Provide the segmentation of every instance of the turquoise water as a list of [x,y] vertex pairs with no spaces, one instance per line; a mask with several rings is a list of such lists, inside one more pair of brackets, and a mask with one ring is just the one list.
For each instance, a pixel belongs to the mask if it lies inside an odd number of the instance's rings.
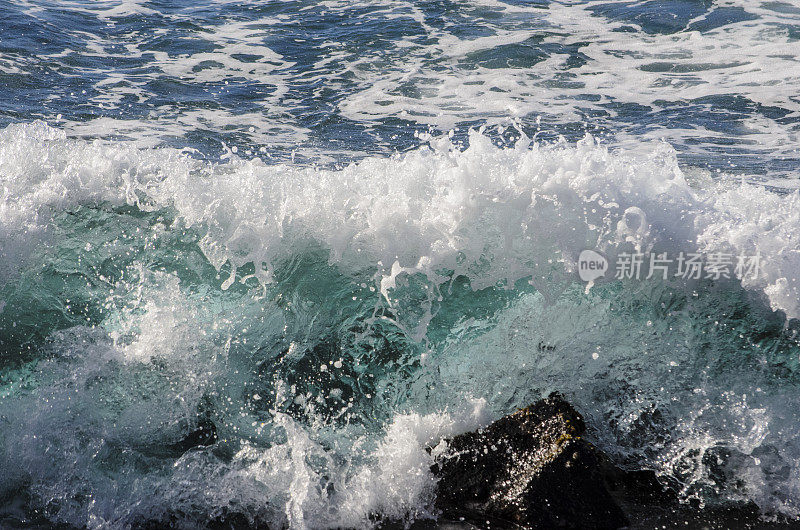
[[[591,439],[622,465],[656,470],[661,479],[698,503],[754,502],[766,517],[800,517],[798,326],[800,311],[800,199],[797,194],[797,9],[787,3],[691,2],[270,2],[261,4],[113,2],[0,2],[0,506],[2,527],[135,528],[150,522],[194,529],[221,520],[290,528],[372,527],[384,519],[434,518],[435,485],[426,448],[448,435],[475,428],[558,389],[587,417]],[[731,257],[731,275],[613,277],[625,253]],[[606,277],[588,285],[580,277],[580,252],[594,248],[612,263]],[[759,256],[758,271],[735,273],[735,258]]]

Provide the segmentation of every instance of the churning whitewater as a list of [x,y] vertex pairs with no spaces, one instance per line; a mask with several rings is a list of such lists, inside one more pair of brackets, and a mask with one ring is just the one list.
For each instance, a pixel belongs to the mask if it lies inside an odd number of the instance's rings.
[[[476,131],[463,152],[443,137],[418,150],[389,158],[369,158],[340,170],[273,166],[232,156],[222,164],[200,162],[172,149],[155,150],[69,139],[60,131],[40,123],[6,128],[0,140],[5,192],[3,210],[4,348],[21,350],[3,384],[3,487],[7,491],[20,487],[55,520],[78,526],[120,525],[164,516],[166,510],[195,514],[200,520],[233,510],[276,526],[364,526],[374,514],[404,518],[431,517],[434,486],[427,447],[446,435],[472,428],[558,388],[590,417],[596,443],[629,464],[655,469],[690,498],[752,500],[769,513],[797,514],[798,448],[795,436],[798,346],[787,317],[797,315],[798,198],[740,182],[713,183],[702,171],[685,176],[668,144],[655,142],[631,153],[611,152],[588,136],[577,144],[539,145],[523,137],[512,147],[500,148]],[[630,249],[762,252],[765,268],[759,281],[624,281],[600,284],[587,291],[575,273],[576,253],[582,248],[598,248],[609,255]],[[189,453],[171,449],[188,427],[212,419],[221,442]]]
[[[436,518],[437,479],[430,470],[447,437],[482,427],[557,390],[585,416],[589,440],[625,469],[650,469],[685,502],[705,506],[751,502],[765,519],[800,519],[800,196],[798,189],[800,10],[784,2],[469,1],[465,2],[267,2],[260,6],[217,1],[159,3],[150,1],[52,2],[0,2],[0,526],[107,529],[175,527],[367,528]],[[652,260],[690,256],[732,259],[730,274],[652,274]],[[583,282],[580,256],[587,250],[610,265],[606,277]],[[634,255],[644,256],[640,275],[618,268]],[[734,267],[737,257],[757,258],[757,268]]]

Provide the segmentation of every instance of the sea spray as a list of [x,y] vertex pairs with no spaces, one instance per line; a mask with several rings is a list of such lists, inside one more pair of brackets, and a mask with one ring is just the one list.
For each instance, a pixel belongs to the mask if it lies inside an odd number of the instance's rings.
[[[588,136],[578,143],[539,144],[525,137],[504,149],[476,131],[462,150],[444,136],[417,150],[390,158],[372,157],[339,170],[279,165],[233,157],[224,163],[208,163],[172,149],[147,150],[120,142],[86,142],[40,123],[8,127],[0,135],[0,175],[4,183],[2,238],[4,279],[2,404],[2,492],[19,497],[50,520],[88,527],[121,526],[153,520],[191,527],[209,519],[237,516],[278,527],[370,526],[385,517],[409,520],[435,516],[428,447],[559,389],[587,416],[595,442],[625,465],[653,468],[688,499],[754,501],[765,513],[798,515],[796,413],[791,403],[797,384],[798,347],[791,318],[797,315],[797,194],[771,192],[746,183],[712,183],[680,169],[671,146],[657,141],[630,151],[609,149]],[[587,290],[576,271],[577,256],[588,247],[613,257],[626,251],[762,253],[760,276],[719,280],[608,279]],[[214,423],[218,442],[184,451],[174,450],[201,421]]]

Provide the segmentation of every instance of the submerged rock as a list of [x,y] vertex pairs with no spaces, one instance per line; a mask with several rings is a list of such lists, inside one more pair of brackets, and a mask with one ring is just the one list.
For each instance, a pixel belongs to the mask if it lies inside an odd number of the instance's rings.
[[471,520],[483,524],[492,519],[495,527],[508,523],[529,528],[574,528],[595,529],[618,528],[628,524],[624,513],[609,493],[599,467],[599,455],[595,448],[582,438],[586,426],[579,413],[556,393],[547,398],[503,418],[478,431],[459,435],[450,440],[447,449],[437,456],[433,471],[439,477],[437,503],[446,518]]
[[216,443],[218,439],[216,425],[209,419],[204,418],[199,421],[194,429],[188,433],[180,440],[169,446],[168,448],[177,453],[182,454],[191,449],[198,447],[203,447],[212,445]]

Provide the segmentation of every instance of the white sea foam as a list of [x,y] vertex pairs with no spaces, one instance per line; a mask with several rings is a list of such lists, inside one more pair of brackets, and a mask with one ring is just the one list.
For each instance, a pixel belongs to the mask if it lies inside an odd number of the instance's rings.
[[[543,7],[480,1],[462,3],[452,9],[463,24],[439,25],[421,7],[406,1],[394,0],[381,3],[337,1],[298,5],[299,11],[354,20],[356,25],[380,20],[409,26],[374,50],[345,43],[336,32],[315,34],[305,45],[318,52],[309,64],[296,64],[265,44],[279,31],[295,31],[295,23],[283,14],[250,18],[222,17],[209,21],[208,30],[156,28],[156,37],[192,42],[178,51],[155,49],[149,32],[110,33],[99,29],[126,16],[150,10],[141,2],[74,3],[59,8],[97,18],[97,27],[69,31],[75,43],[36,58],[7,54],[0,63],[4,72],[22,75],[35,70],[39,61],[49,61],[70,74],[97,80],[85,99],[106,111],[89,119],[67,117],[61,125],[73,136],[125,138],[150,146],[182,140],[187,131],[207,131],[214,135],[235,135],[259,146],[297,146],[315,161],[334,154],[310,141],[310,125],[304,121],[308,97],[329,103],[324,112],[350,119],[366,130],[389,119],[400,119],[446,131],[463,122],[494,124],[538,116],[554,123],[584,123],[588,128],[609,126],[618,144],[636,145],[642,138],[665,139],[687,153],[708,157],[724,151],[734,164],[737,154],[797,159],[799,103],[793,93],[800,80],[796,37],[792,33],[800,15],[782,3],[718,1],[674,31],[651,32],[636,17],[626,17],[626,1],[552,2]],[[163,98],[156,85],[166,80],[181,84],[202,106]],[[245,112],[227,105],[228,90],[250,90],[253,106]],[[196,12],[190,7],[160,15],[173,26],[191,23]],[[135,76],[90,62],[84,58],[141,64]],[[48,9],[35,2],[24,2],[23,12],[51,28]],[[145,117],[129,112],[131,100],[149,108]],[[693,109],[685,123],[678,116],[687,105]],[[741,103],[719,104],[724,97]]]
[[[395,158],[371,158],[337,171],[274,165],[232,158],[229,163],[213,165],[199,162],[172,149],[142,150],[128,146],[66,139],[61,132],[41,124],[8,127],[0,135],[0,174],[3,180],[4,246],[19,246],[22,233],[32,239],[48,232],[48,212],[83,202],[106,201],[149,208],[172,206],[187,225],[204,226],[203,250],[217,269],[229,261],[237,267],[250,262],[269,271],[286,252],[286,239],[313,238],[331,250],[333,261],[370,263],[377,268],[376,289],[392,275],[392,267],[412,268],[435,278],[435,271],[443,267],[472,276],[474,288],[545,274],[554,259],[569,268],[584,247],[613,253],[628,242],[646,250],[724,252],[762,256],[762,275],[743,279],[745,287],[766,292],[773,306],[793,317],[800,316],[800,266],[797,193],[778,194],[747,183],[708,183],[705,188],[691,187],[676,163],[674,151],[666,144],[655,142],[631,154],[611,152],[588,137],[576,146],[539,146],[522,139],[514,149],[498,149],[477,132],[470,135],[471,145],[464,152],[454,149],[444,137],[426,148]],[[23,249],[6,252],[5,267],[28,253]],[[486,259],[490,268],[478,274],[472,265]],[[635,210],[638,226],[632,231],[628,224]]]
[[[788,32],[797,22],[797,14],[781,12],[778,6],[764,2],[718,2],[699,20],[689,21],[684,30],[669,34],[648,34],[633,21],[604,17],[600,8],[625,7],[625,2],[594,1],[590,2],[551,2],[546,9],[504,6],[501,2],[491,2],[491,7],[507,15],[478,22],[492,36],[480,37],[459,37],[444,30],[431,31],[427,44],[404,47],[402,56],[389,68],[369,68],[383,58],[366,56],[347,63],[346,67],[363,82],[363,89],[349,96],[342,105],[343,114],[355,120],[368,121],[394,116],[447,129],[461,121],[481,117],[488,123],[503,123],[508,118],[532,115],[552,116],[558,121],[583,121],[588,112],[618,114],[608,103],[640,105],[653,113],[664,106],[659,101],[690,105],[692,101],[715,96],[741,96],[754,103],[784,109],[794,117],[800,110],[792,89],[800,77],[800,64],[789,50],[798,46]],[[796,156],[797,129],[753,112],[744,121],[736,137],[771,155]],[[469,57],[477,52],[489,53],[504,45],[523,42],[533,35],[541,35],[543,41],[530,45],[543,52],[542,60],[528,68],[486,66]],[[647,134],[655,138],[663,138],[692,150],[692,140],[712,141],[722,135],[695,122],[691,129],[653,127]],[[758,18],[725,24],[702,32],[691,25],[712,18],[716,10],[733,6]],[[569,53],[547,53],[543,50],[567,47],[578,48],[586,64],[571,68]],[[417,87],[421,96],[405,96],[407,86]],[[640,130],[634,140],[621,131],[619,141],[639,142]],[[633,34],[620,29],[635,28]]]
[[[64,13],[96,18],[97,22],[78,29],[67,27],[58,29],[81,44],[33,58],[13,55],[0,61],[0,68],[9,73],[29,73],[38,60],[51,60],[74,76],[97,80],[89,92],[81,91],[86,103],[118,113],[100,115],[88,120],[63,119],[62,124],[72,136],[118,138],[137,141],[140,146],[163,145],[164,140],[183,137],[187,131],[207,131],[212,133],[237,132],[260,146],[293,146],[305,141],[307,131],[287,114],[286,95],[289,83],[284,70],[294,66],[264,44],[264,39],[279,19],[268,17],[245,20],[221,20],[207,31],[189,32],[196,46],[183,54],[151,48],[153,36],[165,38],[172,34],[168,28],[158,28],[151,32],[106,33],[106,25],[112,27],[119,19],[135,15],[158,15],[174,24],[193,20],[192,9],[171,14],[161,14],[145,6],[146,2],[129,0],[85,3],[77,2],[57,7]],[[129,115],[129,99],[142,104],[160,96],[148,85],[167,79],[202,92],[210,101],[232,89],[229,83],[257,83],[259,96],[255,100],[256,109],[245,112],[224,107],[187,108],[179,103],[161,104],[144,119]],[[21,11],[48,29],[52,29],[51,12],[36,2],[21,2]],[[119,64],[140,61],[155,73],[132,74],[109,69],[107,65],[83,60],[87,58],[100,62],[111,58]],[[64,94],[52,94],[51,99],[61,98]]]

